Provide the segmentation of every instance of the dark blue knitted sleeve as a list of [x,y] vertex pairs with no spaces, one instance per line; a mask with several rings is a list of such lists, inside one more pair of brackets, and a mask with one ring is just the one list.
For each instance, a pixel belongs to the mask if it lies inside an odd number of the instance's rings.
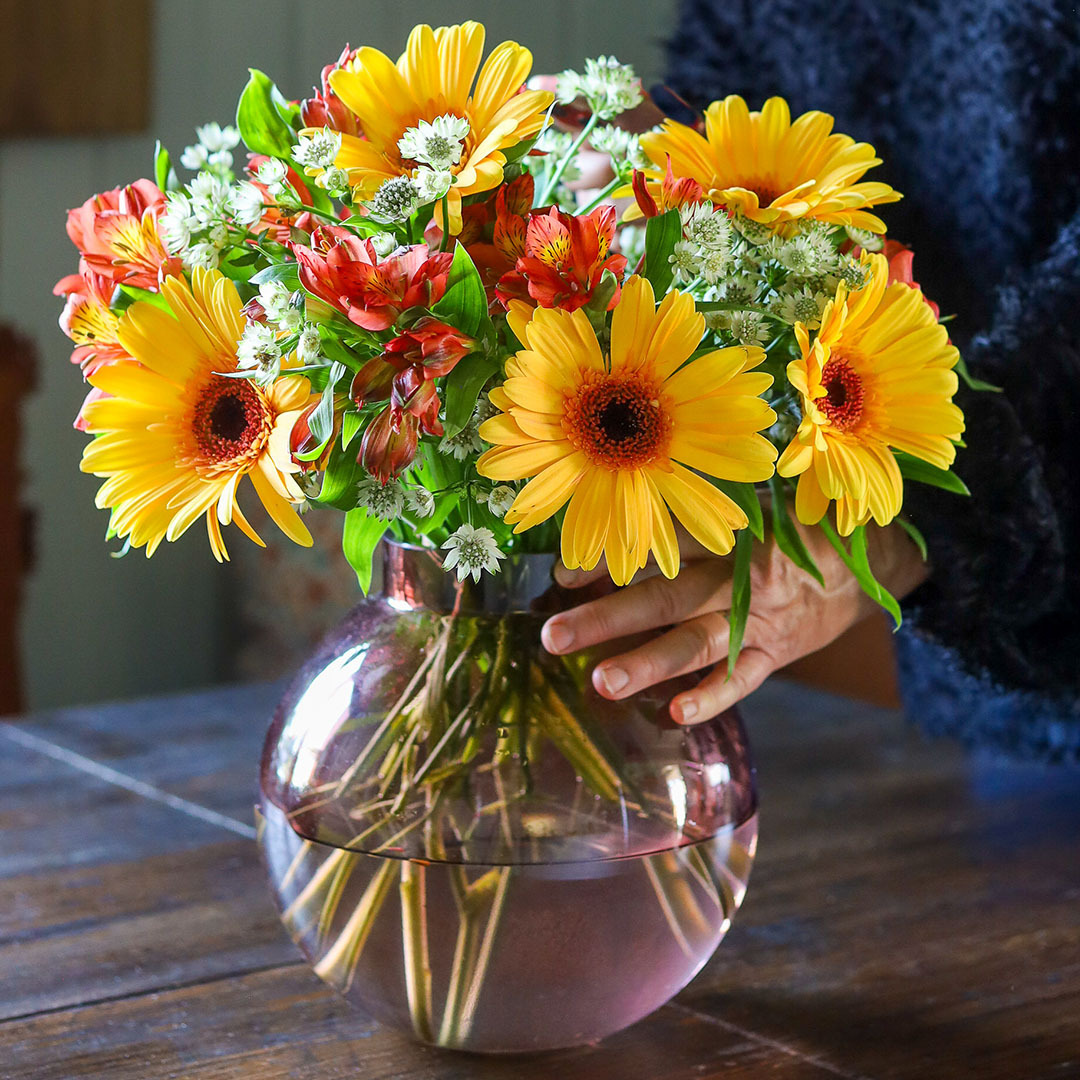
[[972,490],[971,501],[916,485],[906,488],[906,512],[928,537],[933,579],[909,600],[901,653],[904,692],[911,711],[928,728],[1031,755],[1080,758],[1080,373],[1080,41],[1080,15],[1065,0],[908,0],[902,5],[852,0],[684,0],[669,48],[669,75],[656,97],[671,112],[739,92],[756,108],[771,93],[787,96],[794,114],[814,107],[835,114],[838,129],[875,145],[886,163],[872,174],[906,193],[903,203],[885,208],[890,234],[916,249],[915,276],[945,312],[958,313],[949,329],[975,374],[1004,388],[1005,394],[960,392],[969,428],[955,468]]

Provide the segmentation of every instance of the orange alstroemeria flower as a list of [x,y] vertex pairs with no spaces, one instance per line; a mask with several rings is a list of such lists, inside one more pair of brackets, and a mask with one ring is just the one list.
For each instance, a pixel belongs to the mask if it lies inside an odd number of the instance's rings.
[[[567,215],[554,206],[546,212],[533,212],[528,219],[509,215],[500,218],[495,231],[495,246],[517,255],[513,270],[503,275],[496,289],[497,296],[507,306],[512,299],[521,299],[543,307],[574,311],[588,303],[606,271],[611,271],[619,279],[628,262],[624,255],[610,253],[616,226],[616,212],[613,206],[602,206],[586,216]],[[618,286],[607,306],[609,310],[618,303],[619,291]]]
[[113,280],[88,268],[83,275],[73,275],[60,281],[54,290],[54,294],[67,296],[66,304],[59,318],[59,326],[76,345],[70,360],[81,367],[84,375],[88,377],[101,367],[118,360],[129,360],[130,356],[120,343],[118,336],[120,318],[109,307],[115,286]]
[[646,218],[651,218],[688,204],[704,201],[705,195],[702,186],[691,177],[674,177],[670,156],[668,156],[666,175],[659,181],[650,179],[642,172],[635,169],[632,180],[632,189],[640,214]]
[[68,212],[67,232],[89,268],[115,282],[157,291],[162,276],[181,274],[180,259],[169,255],[156,225],[165,205],[165,194],[149,180],[141,179],[124,188],[117,188],[93,196],[79,207]]

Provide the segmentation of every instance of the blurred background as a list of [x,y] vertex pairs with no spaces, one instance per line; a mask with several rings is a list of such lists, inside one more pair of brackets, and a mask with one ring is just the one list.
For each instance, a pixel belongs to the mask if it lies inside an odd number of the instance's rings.
[[158,0],[0,0],[0,327],[0,466],[7,481],[0,509],[0,711],[102,701],[241,678],[285,675],[296,653],[356,600],[356,584],[337,552],[341,515],[325,512],[314,552],[280,546],[262,553],[238,534],[229,539],[233,565],[216,565],[200,528],[146,560],[140,552],[116,561],[103,541],[108,515],[92,505],[99,481],[77,471],[85,437],[70,427],[86,391],[77,369],[68,362],[72,346],[56,325],[63,303],[51,293],[57,279],[76,270],[77,254],[65,233],[66,211],[95,193],[151,175],[155,137],[169,147],[175,163],[204,121],[231,122],[249,67],[263,69],[289,98],[304,97],[345,44],[371,44],[396,57],[414,23],[445,24],[472,18],[486,24],[489,45],[510,37],[533,49],[534,71],[553,72],[580,65],[586,55],[611,54],[635,66],[647,86],[663,74],[663,38],[672,22],[676,0],[543,0],[411,0],[396,4],[359,0],[187,0],[173,4]]

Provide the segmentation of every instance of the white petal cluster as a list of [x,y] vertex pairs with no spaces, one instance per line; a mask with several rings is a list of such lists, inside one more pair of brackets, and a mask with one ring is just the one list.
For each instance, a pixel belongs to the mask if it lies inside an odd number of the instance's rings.
[[765,247],[765,252],[794,277],[805,279],[820,276],[831,271],[837,264],[836,250],[824,231],[814,230],[804,232],[789,239],[774,237]]
[[265,386],[271,384],[280,374],[282,351],[275,332],[271,327],[258,323],[248,322],[237,345],[237,365],[240,370],[251,373],[251,377],[257,384]]
[[746,346],[763,346],[769,339],[769,331],[763,315],[757,311],[741,310],[737,311],[715,313],[720,316],[718,328],[726,330],[737,343]]
[[168,194],[166,208],[159,220],[159,228],[168,251],[175,255],[182,254],[192,242],[193,234],[201,230],[201,223],[194,213],[189,195],[178,192]]
[[300,332],[297,345],[297,355],[302,364],[309,365],[317,363],[321,356],[321,342],[317,327],[312,324],[305,324]]
[[293,147],[293,156],[300,164],[320,171],[328,169],[333,166],[342,141],[340,133],[326,127],[309,135],[302,135],[298,144]]
[[398,148],[402,158],[415,160],[418,165],[426,165],[439,172],[443,172],[460,163],[465,140],[469,133],[470,127],[468,120],[448,112],[430,121],[420,120],[416,126],[408,128],[398,141]]
[[458,433],[452,436],[443,436],[439,444],[440,453],[450,453],[457,461],[464,461],[472,454],[482,450],[483,444],[478,433],[478,424],[474,418],[467,423]]
[[568,103],[581,96],[585,99],[592,113],[602,120],[607,120],[637,106],[643,98],[640,82],[630,65],[622,64],[614,57],[602,56],[593,59],[586,59],[584,72],[565,71],[556,78],[556,95],[561,102]]
[[789,324],[800,322],[809,329],[818,329],[820,325],[820,318],[829,297],[826,293],[812,290],[805,284],[796,288],[782,291],[773,302],[773,309],[779,317]]
[[209,226],[226,216],[229,206],[231,189],[229,183],[220,177],[208,171],[203,171],[186,187],[190,197],[191,212],[203,226]]
[[357,487],[357,506],[368,510],[369,514],[381,520],[390,521],[400,517],[405,504],[405,491],[400,482],[394,479],[383,484],[373,477],[361,480]]
[[413,487],[406,490],[405,495],[405,501],[408,508],[417,518],[424,518],[429,517],[435,512],[435,500],[433,494],[424,487]]
[[641,147],[640,136],[610,124],[606,124],[596,128],[588,139],[594,150],[609,155],[617,167],[622,166],[632,169],[645,169],[651,164]]
[[511,485],[502,484],[496,486],[484,496],[484,500],[491,513],[498,518],[504,517],[515,500],[517,493]]
[[209,123],[196,128],[197,143],[186,147],[180,159],[183,166],[191,171],[209,170],[223,176],[230,173],[233,165],[233,156],[231,152],[239,143],[240,138],[239,131],[231,125],[223,127],[216,123]]
[[279,281],[264,282],[259,287],[259,301],[265,312],[268,321],[276,325],[279,330],[290,332],[298,330],[303,320],[301,309],[293,302],[293,294],[286,285]]
[[433,169],[426,166],[420,166],[416,171],[413,180],[420,203],[425,204],[439,200],[448,192],[453,180],[453,174],[448,170]]
[[685,281],[693,281],[699,278],[711,286],[717,284],[733,268],[732,243],[732,229],[726,213],[713,207],[712,203],[696,203],[684,206],[679,210],[683,226],[683,238],[675,244],[673,254],[669,258],[678,277]]
[[444,570],[448,572],[456,569],[457,577],[460,582],[470,575],[478,583],[483,570],[496,574],[500,570],[499,561],[506,557],[495,542],[494,533],[486,527],[475,528],[468,524],[463,524],[443,543],[442,549],[449,552],[443,564]]
[[228,198],[228,207],[235,221],[245,227],[253,225],[260,220],[264,211],[262,192],[252,182],[243,181],[230,188]]

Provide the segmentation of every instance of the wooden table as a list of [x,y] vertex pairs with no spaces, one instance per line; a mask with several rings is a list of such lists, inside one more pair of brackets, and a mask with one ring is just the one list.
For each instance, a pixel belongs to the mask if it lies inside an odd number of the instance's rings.
[[256,760],[277,688],[252,687],[28,716],[0,726],[0,1072],[4,1080],[259,1078],[263,1080],[489,1080],[597,1080],[791,1078],[954,1078],[1044,1080],[1080,1077],[1080,773],[971,758],[951,743],[924,741],[897,715],[773,681],[749,702],[744,713],[756,747],[762,805],[760,853],[744,908],[714,959],[683,994],[647,1020],[597,1046],[532,1058],[485,1059],[420,1047],[347,1007],[314,977],[281,930],[262,878],[251,826]]

